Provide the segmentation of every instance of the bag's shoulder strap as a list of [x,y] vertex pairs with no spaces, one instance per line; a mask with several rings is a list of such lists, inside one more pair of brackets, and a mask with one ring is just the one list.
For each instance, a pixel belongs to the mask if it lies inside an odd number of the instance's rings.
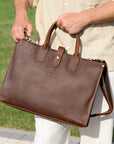
[[110,114],[113,110],[113,100],[111,92],[110,83],[108,75],[108,71],[106,62],[105,61],[105,66],[100,82],[100,86],[102,90],[104,96],[109,106],[109,110],[105,112],[101,113],[92,114],[89,116],[93,117],[97,116],[106,115]]

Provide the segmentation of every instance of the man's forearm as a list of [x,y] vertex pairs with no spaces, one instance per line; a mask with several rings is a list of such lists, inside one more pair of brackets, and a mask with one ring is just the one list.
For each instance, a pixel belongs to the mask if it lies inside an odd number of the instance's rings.
[[15,12],[15,18],[21,18],[28,19],[27,12],[28,4],[28,0],[14,0]]
[[114,20],[114,2],[110,2],[108,3],[103,5],[99,7],[98,7],[88,10],[81,12],[84,13],[88,18],[88,24],[91,24],[102,23]]

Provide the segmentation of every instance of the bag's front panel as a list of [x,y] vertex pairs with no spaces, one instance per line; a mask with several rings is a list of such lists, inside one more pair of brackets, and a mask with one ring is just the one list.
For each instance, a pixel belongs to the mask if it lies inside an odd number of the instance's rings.
[[65,53],[63,57],[59,67],[55,68],[52,66],[53,62],[56,52],[55,50],[49,50],[46,59],[44,63],[39,63],[36,58],[38,51],[38,46],[29,43],[25,41],[20,41],[16,49],[12,64],[7,74],[6,79],[2,88],[2,101],[20,107],[31,110],[37,114],[45,115],[69,123],[80,126],[86,126],[89,118],[89,116],[93,102],[94,96],[93,94],[95,90],[95,86],[98,82],[98,76],[101,72],[101,64],[98,65],[96,62],[89,62],[83,59],[80,60],[77,68],[76,72],[69,72],[67,69],[71,56],[66,54]]

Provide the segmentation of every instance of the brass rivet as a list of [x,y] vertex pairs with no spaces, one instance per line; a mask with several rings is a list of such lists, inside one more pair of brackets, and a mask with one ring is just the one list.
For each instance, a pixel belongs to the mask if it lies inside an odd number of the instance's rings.
[[58,56],[55,58],[59,59],[61,57]]

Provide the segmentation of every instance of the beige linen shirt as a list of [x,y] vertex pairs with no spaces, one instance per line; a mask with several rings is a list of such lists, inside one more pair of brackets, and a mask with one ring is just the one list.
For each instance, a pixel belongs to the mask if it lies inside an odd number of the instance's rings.
[[[46,34],[48,30],[51,25],[58,17],[60,15],[64,13],[71,12],[78,12],[100,6],[112,0],[29,0],[29,7],[31,8],[35,8],[33,7],[37,6],[36,15],[36,29],[38,33],[37,35],[38,41],[39,44],[43,44],[45,39]],[[114,71],[114,20],[113,22],[109,22],[105,23],[86,26],[80,33],[81,45],[80,43],[81,55],[84,58],[101,59],[106,60],[106,61],[108,65],[109,71]],[[53,34],[53,35],[50,42],[52,48],[54,49],[58,49],[58,46],[64,46],[69,54],[73,54],[74,53],[76,40],[75,37],[70,36],[69,34],[64,32],[58,28]]]

